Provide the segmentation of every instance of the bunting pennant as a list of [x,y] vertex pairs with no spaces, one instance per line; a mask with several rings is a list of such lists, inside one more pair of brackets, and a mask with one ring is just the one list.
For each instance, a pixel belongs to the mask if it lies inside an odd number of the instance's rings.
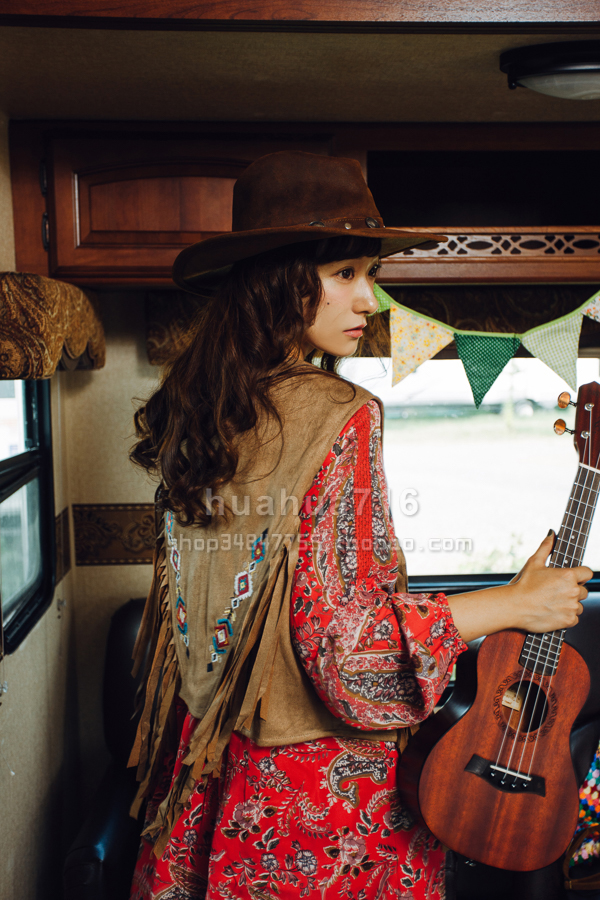
[[378,284],[374,284],[374,295],[378,302],[378,308],[376,312],[382,312],[388,310],[394,305],[398,306],[391,296],[384,291]]
[[522,342],[527,350],[547,365],[557,374],[576,392],[577,388],[577,376],[576,367],[580,335],[583,318],[581,313],[577,312],[531,330],[522,336]]
[[484,397],[506,365],[518,350],[521,342],[519,338],[513,335],[503,335],[495,334],[491,336],[487,334],[456,332],[454,336],[458,354],[464,366],[473,394],[476,407],[479,408]]
[[586,308],[582,310],[583,314],[599,322],[600,322],[600,290],[588,300],[585,305]]
[[453,340],[455,336],[452,329],[394,305],[390,308],[390,334],[392,350],[393,369],[392,374],[392,385],[396,384],[425,361],[429,359]]
[[454,340],[472,390],[476,406],[479,407],[485,395],[507,363],[516,354],[521,342],[528,351],[546,364],[576,392],[577,387],[576,366],[583,315],[600,322],[600,290],[577,309],[567,315],[521,334],[471,332],[455,328],[430,317],[419,314],[397,302],[379,286],[375,285],[374,290],[378,305],[378,312],[390,310],[390,332],[393,367],[392,385],[396,384]]

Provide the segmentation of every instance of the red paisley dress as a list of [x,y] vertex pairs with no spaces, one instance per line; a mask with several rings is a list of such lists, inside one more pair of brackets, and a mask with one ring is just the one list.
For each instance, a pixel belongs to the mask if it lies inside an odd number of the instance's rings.
[[[157,860],[143,839],[132,885],[131,900],[275,900],[346,898],[350,900],[444,900],[442,847],[400,804],[396,788],[397,745],[393,742],[329,738],[265,749],[234,732],[221,778],[198,783],[173,831],[162,858]],[[453,623],[445,596],[394,594],[398,560],[382,462],[380,414],[376,401],[369,401],[350,419],[318,472],[302,506],[300,554],[292,597],[291,626],[294,645],[319,696],[333,713],[359,729],[394,729],[420,723],[430,714],[447,683],[454,661],[465,647]],[[147,813],[150,819],[181,765],[196,721],[180,702],[181,738],[177,759],[165,760],[163,784],[158,786]]]

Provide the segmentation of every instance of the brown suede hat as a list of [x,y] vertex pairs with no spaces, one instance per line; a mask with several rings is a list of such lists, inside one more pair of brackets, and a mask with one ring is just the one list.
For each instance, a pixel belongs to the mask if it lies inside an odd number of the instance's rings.
[[234,186],[232,231],[210,237],[186,248],[176,258],[173,269],[173,279],[181,288],[201,294],[212,287],[232,264],[246,258],[290,244],[341,236],[354,236],[381,239],[382,255],[386,256],[425,242],[448,240],[444,236],[410,232],[385,227],[363,176],[360,164],[354,159],[318,155],[300,151],[283,151],[260,157],[244,171]]

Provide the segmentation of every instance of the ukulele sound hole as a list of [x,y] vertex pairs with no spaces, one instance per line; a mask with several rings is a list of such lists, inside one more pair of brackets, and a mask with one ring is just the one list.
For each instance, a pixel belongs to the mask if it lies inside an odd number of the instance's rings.
[[537,730],[546,719],[548,708],[547,698],[543,690],[535,683],[525,680],[521,683],[516,682],[507,689],[502,697],[501,706],[502,715],[507,724],[511,729],[518,730],[521,734]]

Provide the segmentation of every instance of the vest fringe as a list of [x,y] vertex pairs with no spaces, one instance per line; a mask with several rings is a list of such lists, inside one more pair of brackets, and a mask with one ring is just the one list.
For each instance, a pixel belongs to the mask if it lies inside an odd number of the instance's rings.
[[137,778],[140,784],[130,811],[131,815],[137,818],[142,802],[151,792],[165,752],[169,749],[176,753],[178,744],[176,713],[176,703],[181,683],[177,662],[168,597],[167,565],[163,516],[157,514],[157,537],[154,555],[153,579],[133,653],[135,675],[146,659],[147,676],[143,708],[128,766],[137,766]]
[[[284,625],[281,600],[294,571],[297,559],[297,549],[292,549],[292,541],[288,538],[283,543],[278,554],[271,563],[269,578],[257,606],[256,614],[248,617],[218,691],[204,717],[199,721],[190,741],[189,750],[178,775],[160,806],[154,821],[145,828],[142,835],[154,844],[153,851],[158,858],[163,853],[173,828],[198,782],[209,777],[219,777],[224,753],[233,732],[241,720],[251,722],[260,703],[268,695],[276,650],[277,634]],[[157,734],[147,775],[138,792],[137,807],[147,793],[161,744],[160,725],[164,718],[160,713],[156,718]],[[168,710],[171,694],[175,687],[174,679],[163,695],[164,710]]]

